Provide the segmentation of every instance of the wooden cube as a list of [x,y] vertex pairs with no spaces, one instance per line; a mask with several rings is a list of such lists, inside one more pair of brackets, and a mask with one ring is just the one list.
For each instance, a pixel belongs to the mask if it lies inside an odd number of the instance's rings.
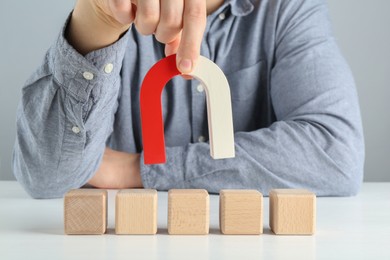
[[180,234],[203,235],[209,233],[209,195],[207,191],[202,189],[173,189],[168,191],[168,234]]
[[223,234],[263,234],[263,196],[258,190],[220,190],[220,229]]
[[117,234],[157,234],[157,191],[152,189],[128,189],[119,191],[116,196],[115,230]]
[[276,189],[270,191],[269,195],[270,199],[270,225],[271,229],[275,234],[296,235],[310,235],[315,233],[316,225],[316,198],[315,194],[309,191],[300,189]]
[[71,190],[64,196],[64,228],[66,234],[103,234],[106,232],[107,224],[107,190],[91,189],[74,189],[76,190]]

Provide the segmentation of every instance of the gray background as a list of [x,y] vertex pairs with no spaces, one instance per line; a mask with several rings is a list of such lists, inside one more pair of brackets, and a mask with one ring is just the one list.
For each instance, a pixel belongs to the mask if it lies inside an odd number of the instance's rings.
[[[366,148],[365,181],[390,181],[390,175],[388,171],[390,167],[390,139],[388,135],[390,131],[390,104],[388,100],[390,96],[390,50],[390,14],[390,0],[328,0],[334,31],[339,44],[354,73],[358,88],[365,132]],[[11,170],[12,149],[15,136],[15,113],[23,83],[40,63],[46,51],[57,36],[68,14],[73,7],[74,1],[54,1],[50,0],[30,1],[2,1],[0,11],[0,120],[0,180],[14,179]]]

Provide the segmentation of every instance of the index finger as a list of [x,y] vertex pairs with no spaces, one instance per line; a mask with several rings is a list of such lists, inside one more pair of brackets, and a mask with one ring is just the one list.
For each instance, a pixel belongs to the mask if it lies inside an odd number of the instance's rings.
[[177,54],[177,66],[179,70],[183,73],[190,73],[196,65],[198,59],[200,54],[200,48],[206,24],[206,18],[207,14],[206,9],[206,0],[185,0],[184,8],[182,38],[181,39]]

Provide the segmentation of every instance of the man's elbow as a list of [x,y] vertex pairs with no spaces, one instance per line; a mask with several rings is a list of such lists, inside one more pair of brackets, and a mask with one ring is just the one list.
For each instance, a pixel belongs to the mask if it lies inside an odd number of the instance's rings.
[[333,195],[338,196],[356,196],[359,192],[363,182],[364,170],[364,146],[360,146],[359,148],[354,147],[354,149],[350,150],[348,153],[344,152],[343,156],[339,156],[337,160],[337,164],[339,165],[337,174],[335,172],[334,180],[332,184]]
[[14,170],[14,174],[16,178],[19,183],[30,196],[35,199],[51,199],[62,198],[67,191],[57,185],[53,185],[53,183],[48,183],[55,180],[46,179],[44,180],[40,178],[35,177],[25,172],[19,172],[18,170]]
[[73,188],[77,188],[82,185],[74,182],[74,178],[68,178],[65,180],[58,181],[56,173],[57,169],[52,169],[49,167],[35,167],[32,165],[28,166],[25,164],[21,163],[18,159],[14,157],[13,168],[13,172],[15,177],[19,183],[30,196],[35,199],[49,199],[62,198],[67,191]]
[[34,199],[51,199],[62,198],[64,194],[63,192],[59,192],[58,189],[51,188],[45,187],[39,185],[29,184],[24,183],[20,180],[19,182],[24,188],[27,193]]
[[334,195],[337,196],[347,197],[350,196],[356,196],[359,192],[363,182],[363,169],[358,168],[360,169],[354,168],[356,169],[351,169],[350,171],[341,173],[343,175],[340,179],[342,180],[335,183],[333,189],[334,187]]

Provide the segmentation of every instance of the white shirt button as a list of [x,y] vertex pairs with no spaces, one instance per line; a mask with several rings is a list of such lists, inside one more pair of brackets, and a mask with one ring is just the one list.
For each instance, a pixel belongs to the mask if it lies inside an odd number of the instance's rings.
[[199,136],[198,141],[201,142],[205,142],[205,137],[203,136]]
[[86,80],[91,80],[95,77],[94,76],[91,72],[85,72],[84,71],[83,76]]
[[112,72],[113,68],[114,67],[112,63],[109,63],[105,65],[104,69],[105,73],[110,74]]
[[199,92],[203,92],[204,90],[204,88],[202,84],[199,84],[197,87],[197,91]]
[[219,15],[219,19],[222,20],[224,20],[226,17],[225,13],[220,13]]
[[79,127],[75,126],[72,127],[72,132],[76,134],[80,133],[80,131]]

